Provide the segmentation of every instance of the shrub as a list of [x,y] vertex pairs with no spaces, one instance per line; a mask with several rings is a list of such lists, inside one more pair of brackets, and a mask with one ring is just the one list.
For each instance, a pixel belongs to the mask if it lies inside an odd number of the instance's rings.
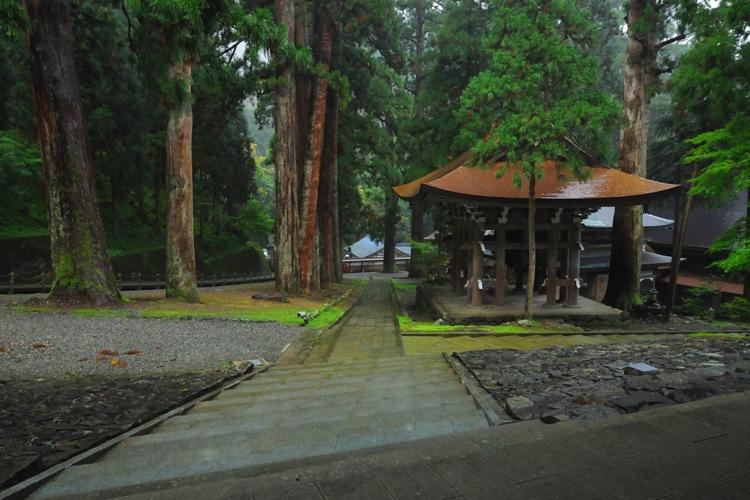
[[688,289],[679,306],[675,307],[675,312],[680,315],[706,317],[710,315],[710,307],[717,301],[720,296],[720,291],[715,287],[708,284],[699,287],[693,287]]
[[735,297],[731,302],[720,305],[718,309],[718,315],[723,318],[727,318],[740,321],[750,321],[750,302],[747,298],[741,297]]

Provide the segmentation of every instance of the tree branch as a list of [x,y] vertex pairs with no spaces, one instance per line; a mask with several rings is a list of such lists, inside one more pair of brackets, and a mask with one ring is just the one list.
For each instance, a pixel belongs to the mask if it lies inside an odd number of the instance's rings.
[[123,11],[127,20],[128,26],[128,36],[130,47],[138,57],[138,52],[136,47],[133,41],[131,31],[132,27],[132,23],[129,14],[125,5],[125,1],[122,0],[121,5]]
[[681,34],[676,36],[658,43],[656,47],[657,51],[666,46],[675,42],[682,40],[683,40],[688,36],[685,34]]

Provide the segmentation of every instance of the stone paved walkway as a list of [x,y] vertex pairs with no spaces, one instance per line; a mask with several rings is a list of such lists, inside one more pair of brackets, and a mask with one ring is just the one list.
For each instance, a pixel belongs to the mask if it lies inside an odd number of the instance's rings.
[[333,361],[360,359],[371,359],[404,355],[400,337],[396,327],[391,298],[391,283],[389,279],[373,279],[357,305],[346,317],[339,336],[335,343],[329,359]]
[[127,489],[133,491],[163,488],[165,483],[178,484],[200,475],[225,474],[256,466],[380,446],[485,428],[495,416],[488,416],[465,387],[444,357],[439,354],[420,356],[404,356],[393,303],[390,279],[373,279],[357,303],[335,328],[330,329],[313,348],[304,364],[273,367],[212,400],[199,403],[185,414],[173,417],[146,435],[129,437],[93,463],[75,465],[33,494],[31,498],[110,498]]
[[[304,365],[275,367],[168,422],[149,434],[127,439],[94,463],[75,465],[36,492],[31,498],[206,499],[498,499],[750,499],[750,435],[746,423],[750,405],[750,393],[741,393],[583,424],[568,421],[548,426],[537,420],[491,428],[441,356],[393,356],[401,353],[389,301],[382,299],[389,286],[388,280],[374,280],[360,302],[342,323],[333,337],[318,347]],[[310,361],[328,358],[328,363]]]

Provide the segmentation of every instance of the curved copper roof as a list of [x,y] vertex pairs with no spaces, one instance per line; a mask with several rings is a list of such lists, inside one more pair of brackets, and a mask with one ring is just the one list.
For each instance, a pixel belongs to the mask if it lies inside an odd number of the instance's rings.
[[[492,168],[469,167],[465,166],[469,156],[468,151],[446,166],[410,183],[392,188],[402,199],[414,203],[431,203],[437,201],[438,197],[453,201],[463,201],[486,205],[525,205],[528,199],[528,180],[524,179],[521,188],[513,187],[511,166],[500,179],[495,174],[507,164],[503,161],[495,163]],[[584,183],[571,178],[568,182],[561,181],[557,174],[557,162],[548,159],[543,165],[544,175],[541,181],[537,180],[535,198],[539,205],[566,206],[584,205],[589,207],[602,206],[633,205],[641,204],[650,199],[668,194],[677,189],[680,185],[667,184],[644,179],[603,166],[588,167],[592,177]]]

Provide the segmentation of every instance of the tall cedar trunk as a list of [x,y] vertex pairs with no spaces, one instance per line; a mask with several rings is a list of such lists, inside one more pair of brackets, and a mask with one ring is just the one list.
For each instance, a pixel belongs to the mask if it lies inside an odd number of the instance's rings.
[[[296,157],[297,153],[296,140],[296,93],[293,67],[289,63],[281,72],[282,83],[276,88],[275,105],[275,129],[276,151],[275,163],[276,169],[276,289],[280,291],[293,292],[299,291],[299,237]],[[283,24],[288,27],[287,38],[290,43],[294,43],[294,0],[276,0],[276,24]]]
[[[296,96],[296,141],[297,155],[296,159],[298,186],[298,199],[302,200],[304,196],[303,191],[303,181],[305,177],[304,169],[308,144],[308,135],[310,130],[311,108],[311,83],[309,75],[305,72],[299,72],[295,74]],[[295,8],[294,42],[297,49],[306,48],[310,45],[308,24],[307,1],[297,1]],[[298,208],[302,210],[302,204]]]
[[334,265],[333,270],[334,271],[333,278],[336,283],[343,283],[343,271],[342,230],[340,223],[340,210],[338,200],[338,182],[336,188],[334,194],[334,205],[335,207],[333,225],[334,228],[333,233],[334,238],[333,247],[333,261]]
[[55,279],[50,298],[54,300],[83,300],[98,304],[117,301],[121,299],[113,274],[103,229],[93,177],[92,159],[73,55],[72,22],[69,0],[51,2],[39,0],[31,0],[25,6],[33,27],[28,38],[28,46],[30,57],[31,85],[45,182],[52,263]]
[[535,194],[536,174],[532,173],[530,177],[529,189],[528,216],[527,230],[528,234],[528,274],[526,288],[524,315],[525,319],[531,320],[533,316],[532,307],[532,302],[534,290],[536,263],[535,226]]
[[309,284],[310,290],[320,290],[320,261],[321,263],[320,254],[320,232],[316,222],[316,228],[313,240],[313,246],[312,259],[310,271],[310,280]]
[[[640,177],[645,177],[647,156],[647,138],[649,125],[650,103],[657,82],[656,65],[656,57],[658,50],[655,31],[651,29],[637,39],[631,35],[627,41],[622,125],[620,139],[619,170]],[[639,301],[639,289],[642,247],[643,243],[642,206],[616,207],[613,222],[613,230],[608,287],[603,302],[608,305],[629,311],[634,303]],[[643,24],[645,8],[649,0],[631,0],[628,15],[628,29],[631,34],[636,33],[636,24]]]
[[[302,189],[300,227],[300,287],[303,293],[309,292],[314,248],[313,241],[316,229],[318,192],[320,177],[320,167],[322,152],[328,84],[327,77],[315,77],[314,83],[313,110],[308,137],[308,146],[305,160],[303,185]],[[327,73],[330,69],[333,32],[333,20],[331,14],[326,11],[321,14],[320,35],[317,53],[317,62]]]
[[[426,19],[426,12],[425,5],[421,3],[416,7],[416,20],[417,24],[416,37],[416,64],[415,95],[416,109],[415,114],[418,119],[422,116],[423,112],[420,104],[419,99],[424,90],[426,78],[425,71],[425,59],[426,31],[425,27]],[[424,243],[424,206],[413,204],[411,206],[411,240],[418,243]],[[422,255],[419,248],[413,247],[411,251],[411,264],[409,270],[409,278],[421,278],[426,276],[426,268],[421,265],[413,265],[421,261]]]
[[[336,202],[337,176],[338,114],[339,100],[338,93],[335,89],[329,88],[328,93],[323,152],[321,167],[318,203],[319,203],[320,245],[320,288],[328,288],[334,279],[334,245],[336,240],[335,236],[334,215],[338,209]],[[334,31],[334,45],[340,37],[341,30],[337,22]]]
[[[338,90],[329,87],[328,92],[323,151],[323,157],[321,165],[321,177],[319,195],[320,249],[321,264],[320,269],[320,288],[328,288],[331,282],[336,280],[335,268],[341,266],[341,260],[337,260],[336,244],[338,240],[338,198],[337,194],[338,156],[338,123],[340,100]],[[334,22],[332,68],[340,67],[342,40],[342,26],[341,22]]]
[[[167,179],[166,276],[166,297],[195,301],[199,299],[197,287],[194,242],[193,199],[192,156],[192,127],[193,123],[192,104],[189,97],[168,109],[169,118],[166,137]],[[189,94],[191,79],[192,61],[184,60],[174,65],[170,70],[169,77],[183,81]]]
[[397,272],[397,268],[395,260],[396,226],[398,222],[398,199],[394,191],[389,186],[385,186],[385,193],[384,241],[383,272],[392,273]]
[[[331,143],[335,145],[334,156],[335,164],[331,166],[332,177],[331,184],[332,228],[331,232],[332,238],[332,254],[333,272],[332,279],[337,283],[343,283],[342,248],[342,233],[340,225],[340,212],[338,190],[338,131],[340,100],[339,92],[335,92],[333,96],[335,104],[332,104],[336,112],[330,117],[332,121],[330,130],[332,135]],[[343,27],[341,22],[335,22],[334,25],[333,51],[334,51],[332,63],[335,69],[341,68],[342,64]]]
[[[411,204],[411,240],[417,243],[424,243],[423,227],[424,221],[424,206],[419,204]],[[409,278],[421,278],[426,276],[426,270],[425,266],[421,265],[422,254],[419,248],[412,246],[411,253],[411,264],[409,268]]]
[[[680,222],[678,231],[676,223],[674,231],[675,234],[671,264],[669,279],[669,291],[663,320],[668,321],[671,315],[675,300],[680,261],[682,254],[687,227],[693,198],[693,194],[688,194],[683,213]],[[698,174],[698,166],[695,162],[693,165],[691,179],[695,179]],[[675,205],[680,205],[677,201]]]

